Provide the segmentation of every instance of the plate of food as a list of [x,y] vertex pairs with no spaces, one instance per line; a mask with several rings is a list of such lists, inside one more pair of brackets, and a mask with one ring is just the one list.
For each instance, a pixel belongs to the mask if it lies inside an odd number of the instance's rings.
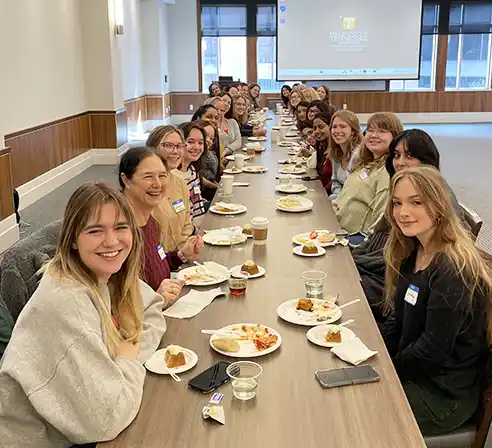
[[253,233],[252,226],[250,223],[246,223],[243,227],[242,229],[242,233],[246,235],[248,238],[252,238],[253,237]]
[[289,150],[287,154],[291,156],[297,156],[299,154],[299,150],[297,149],[293,149]]
[[175,345],[170,345],[165,348],[157,350],[146,362],[144,365],[150,371],[157,374],[169,374],[170,371],[175,374],[183,373],[193,368],[198,363],[198,356],[191,350]]
[[177,279],[184,281],[186,285],[193,286],[210,286],[222,283],[230,278],[230,274],[228,268],[217,263],[213,262],[206,262],[199,266],[193,266],[180,270],[177,274]]
[[250,323],[238,323],[221,328],[218,332],[224,332],[224,335],[219,333],[211,336],[209,343],[212,348],[219,353],[226,356],[238,358],[249,358],[263,356],[273,352],[281,346],[282,339],[279,333],[271,327]]
[[301,193],[307,191],[307,187],[305,185],[297,184],[292,184],[288,183],[290,184],[279,184],[275,186],[275,190],[280,192],[292,194],[295,193]]
[[289,147],[293,146],[293,142],[284,141],[280,141],[278,144],[278,146],[283,147]]
[[232,215],[239,214],[243,213],[247,211],[247,207],[243,205],[239,204],[226,203],[222,202],[218,202],[211,206],[209,210],[213,213],[221,215]]
[[308,242],[312,242],[318,246],[325,247],[333,246],[339,243],[335,233],[325,230],[313,230],[315,231],[303,233],[295,235],[292,239],[292,243],[299,245],[304,245],[308,243]]
[[231,168],[227,168],[222,171],[226,174],[238,174],[244,171],[235,167]]
[[[235,160],[235,156],[233,155],[229,155],[225,157],[226,159],[230,161],[234,161]],[[245,161],[250,159],[252,157],[248,155],[244,155],[244,159]],[[244,149],[245,151],[248,149]]]
[[254,173],[256,174],[263,173],[267,172],[268,169],[266,167],[262,166],[256,166],[252,165],[250,166],[244,166],[243,171],[243,172],[250,173]]
[[265,141],[268,139],[264,136],[254,136],[252,137],[248,137],[248,140],[251,141]]
[[316,257],[325,255],[326,251],[323,247],[317,246],[315,243],[311,242],[307,242],[307,243],[301,246],[295,246],[293,249],[293,253],[300,256],[309,257]]
[[283,174],[293,174],[298,175],[306,173],[307,171],[305,168],[292,166],[290,167],[285,167],[280,169],[279,172]]
[[[215,231],[207,232],[203,237],[203,241],[208,244],[216,246],[229,246],[234,244],[238,244],[242,243],[247,240],[247,235],[242,233],[234,232],[222,231]],[[233,236],[238,238],[232,239]]]
[[356,334],[350,329],[346,327],[333,324],[323,325],[319,325],[310,329],[306,335],[309,341],[320,346],[330,348],[334,347],[344,342],[352,340],[356,338]]
[[342,310],[335,304],[329,301],[321,299],[300,298],[286,301],[277,307],[277,315],[286,321],[294,324],[306,326],[319,326],[321,323],[326,324],[330,324],[339,320],[342,316]]
[[232,277],[236,276],[241,272],[247,272],[249,275],[249,279],[259,278],[265,275],[266,271],[263,267],[258,265],[252,260],[246,260],[242,265],[238,265],[231,268],[229,272],[230,272]]
[[301,137],[299,133],[291,132],[289,133],[287,133],[285,137],[288,138],[294,139],[299,138]]
[[311,210],[313,207],[313,202],[306,198],[299,196],[291,196],[289,197],[284,197],[277,200],[276,205],[277,209],[282,211],[289,212],[302,212]]

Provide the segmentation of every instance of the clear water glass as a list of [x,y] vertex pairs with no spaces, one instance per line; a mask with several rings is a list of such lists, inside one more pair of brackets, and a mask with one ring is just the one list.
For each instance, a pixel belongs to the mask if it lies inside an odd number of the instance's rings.
[[322,299],[324,294],[323,293],[324,283],[327,277],[327,274],[321,271],[315,270],[309,270],[302,273],[302,278],[304,279],[306,291],[306,296],[309,298],[313,298]]
[[231,379],[234,397],[244,401],[252,399],[256,396],[258,384],[258,379],[262,372],[262,368],[259,364],[249,361],[239,361],[228,366],[226,372]]
[[244,234],[234,234],[229,237],[231,249],[236,252],[244,252],[245,248],[246,248],[247,238]]

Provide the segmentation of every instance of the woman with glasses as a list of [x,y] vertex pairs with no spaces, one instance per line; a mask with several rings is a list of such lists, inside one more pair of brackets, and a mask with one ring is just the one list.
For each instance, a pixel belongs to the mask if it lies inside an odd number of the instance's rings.
[[177,171],[182,159],[185,146],[183,136],[180,130],[174,126],[168,125],[154,128],[147,139],[146,146],[152,148],[165,159],[169,174],[169,178],[168,187],[162,200],[159,206],[154,209],[153,214],[159,223],[160,227],[162,243],[165,251],[174,251],[180,249],[190,236],[193,234],[194,230],[190,209],[189,194],[186,183]]

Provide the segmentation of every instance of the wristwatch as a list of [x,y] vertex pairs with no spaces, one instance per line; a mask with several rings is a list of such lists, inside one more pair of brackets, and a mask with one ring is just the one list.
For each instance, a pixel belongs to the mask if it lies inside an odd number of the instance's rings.
[[187,261],[186,257],[184,255],[181,250],[178,250],[177,254],[180,259],[183,263],[186,263]]

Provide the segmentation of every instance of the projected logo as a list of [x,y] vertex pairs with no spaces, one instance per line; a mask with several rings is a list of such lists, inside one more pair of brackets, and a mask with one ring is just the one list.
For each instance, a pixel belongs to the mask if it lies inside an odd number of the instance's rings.
[[343,29],[346,30],[351,30],[355,29],[356,19],[355,17],[343,17]]

